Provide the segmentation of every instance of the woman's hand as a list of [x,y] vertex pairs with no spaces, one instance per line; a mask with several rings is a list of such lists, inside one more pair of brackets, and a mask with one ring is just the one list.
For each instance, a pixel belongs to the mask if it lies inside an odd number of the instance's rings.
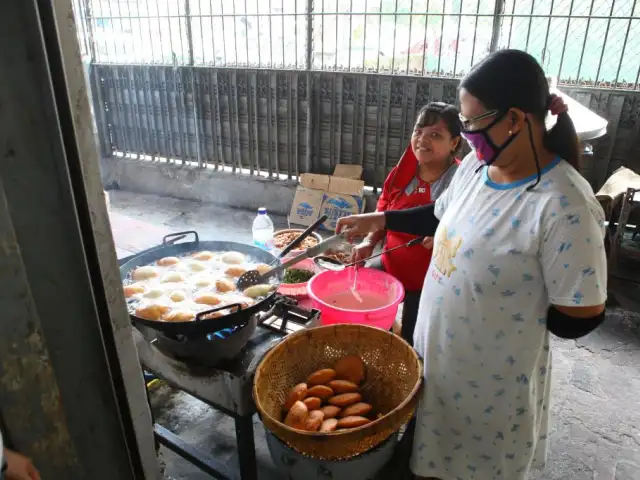
[[423,247],[429,250],[433,250],[434,242],[434,238],[432,237],[426,237],[423,241],[422,243]]
[[354,247],[352,251],[351,262],[354,263],[359,263],[365,260],[373,254],[374,249],[374,245],[369,242],[370,241],[365,240],[365,241]]
[[5,476],[6,480],[40,480],[41,478],[39,473],[29,458],[14,451],[4,448],[4,454],[7,464],[7,469],[5,472]]
[[385,217],[383,212],[375,212],[377,213],[364,214],[340,218],[337,223],[336,233],[341,233],[345,232],[348,241],[351,242],[356,238],[363,237],[370,233],[385,229]]

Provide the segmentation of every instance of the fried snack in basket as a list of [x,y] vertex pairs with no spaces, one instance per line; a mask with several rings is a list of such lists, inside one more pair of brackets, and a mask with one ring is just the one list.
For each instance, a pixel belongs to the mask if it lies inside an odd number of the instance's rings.
[[322,369],[315,372],[310,375],[307,380],[307,384],[310,386],[321,385],[326,385],[335,378],[337,374],[335,370],[329,368],[325,369]]
[[288,411],[298,401],[302,401],[306,398],[307,394],[307,384],[303,383],[300,383],[290,389],[288,393],[287,398],[283,406],[283,410]]
[[323,400],[333,396],[334,394],[333,390],[329,387],[325,385],[317,385],[312,387],[307,391],[307,395],[310,396],[317,397]]
[[334,418],[338,416],[341,412],[341,408],[334,405],[326,405],[321,408],[324,414],[326,420],[327,419]]
[[316,397],[309,397],[305,399],[304,399],[303,403],[306,405],[309,410],[309,411],[318,410],[319,410],[322,404],[322,400],[320,398]]
[[308,410],[304,403],[300,401],[296,401],[290,409],[285,419],[285,425],[289,426],[296,429],[302,430],[306,430],[307,420],[309,416]]
[[337,424],[337,428],[343,428],[347,429],[354,428],[368,424],[370,421],[368,418],[360,416],[350,416],[339,419]]
[[332,397],[328,399],[329,404],[337,406],[343,408],[356,403],[360,402],[362,398],[361,394],[357,393],[343,393],[345,394],[340,394]]
[[324,419],[324,415],[322,411],[318,410],[315,410],[310,412],[305,423],[305,430],[314,432],[319,430],[321,426]]
[[333,380],[327,383],[327,384],[336,394],[357,392],[359,389],[358,385],[354,383],[347,380]]
[[322,433],[328,433],[336,430],[338,424],[338,420],[335,418],[330,418],[323,421],[319,431]]
[[359,385],[365,380],[365,367],[364,363],[360,357],[353,355],[346,356],[337,361],[334,367],[338,379],[347,380],[358,385]]
[[340,413],[341,418],[352,416],[365,416],[370,413],[373,408],[369,403],[359,402],[352,405],[345,407]]

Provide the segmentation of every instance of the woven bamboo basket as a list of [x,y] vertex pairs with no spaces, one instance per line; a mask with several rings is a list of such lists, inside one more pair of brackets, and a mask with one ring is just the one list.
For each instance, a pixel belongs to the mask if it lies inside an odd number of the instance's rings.
[[[254,382],[253,393],[257,409],[266,428],[299,453],[318,459],[327,460],[347,459],[372,449],[397,431],[409,421],[414,412],[422,382],[423,374],[422,363],[414,350],[402,338],[384,330],[362,325],[338,324],[303,330],[289,335],[266,355],[257,368]],[[319,369],[332,367],[335,362],[346,355],[359,355],[366,365],[366,377],[360,391],[364,399],[374,406],[373,418],[379,417],[366,425],[357,428],[326,433],[304,432],[290,428],[283,423],[282,407],[287,393],[292,386],[305,381],[310,374]]]

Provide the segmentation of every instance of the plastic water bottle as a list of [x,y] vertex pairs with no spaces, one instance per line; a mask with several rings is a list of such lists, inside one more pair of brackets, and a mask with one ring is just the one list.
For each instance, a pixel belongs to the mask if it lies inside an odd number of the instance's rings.
[[253,240],[255,245],[267,251],[273,249],[274,227],[273,222],[267,214],[267,210],[263,207],[258,209],[258,214],[254,220],[252,228]]

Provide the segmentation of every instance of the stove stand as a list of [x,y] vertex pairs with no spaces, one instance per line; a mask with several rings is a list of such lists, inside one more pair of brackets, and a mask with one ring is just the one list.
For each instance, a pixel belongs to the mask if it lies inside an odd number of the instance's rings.
[[189,394],[217,410],[233,418],[235,422],[239,467],[239,472],[220,462],[189,444],[173,433],[158,424],[153,425],[157,441],[216,479],[226,479],[257,480],[257,470],[252,417],[256,412],[252,396],[253,377],[258,364],[268,350],[281,341],[284,336],[295,331],[317,325],[320,313],[316,310],[311,311],[299,308],[294,300],[282,296],[270,311],[259,314],[258,327],[241,353],[235,358],[213,367],[177,358],[164,348],[159,348],[156,341],[149,342],[136,328],[132,329],[142,367],[172,386]]

